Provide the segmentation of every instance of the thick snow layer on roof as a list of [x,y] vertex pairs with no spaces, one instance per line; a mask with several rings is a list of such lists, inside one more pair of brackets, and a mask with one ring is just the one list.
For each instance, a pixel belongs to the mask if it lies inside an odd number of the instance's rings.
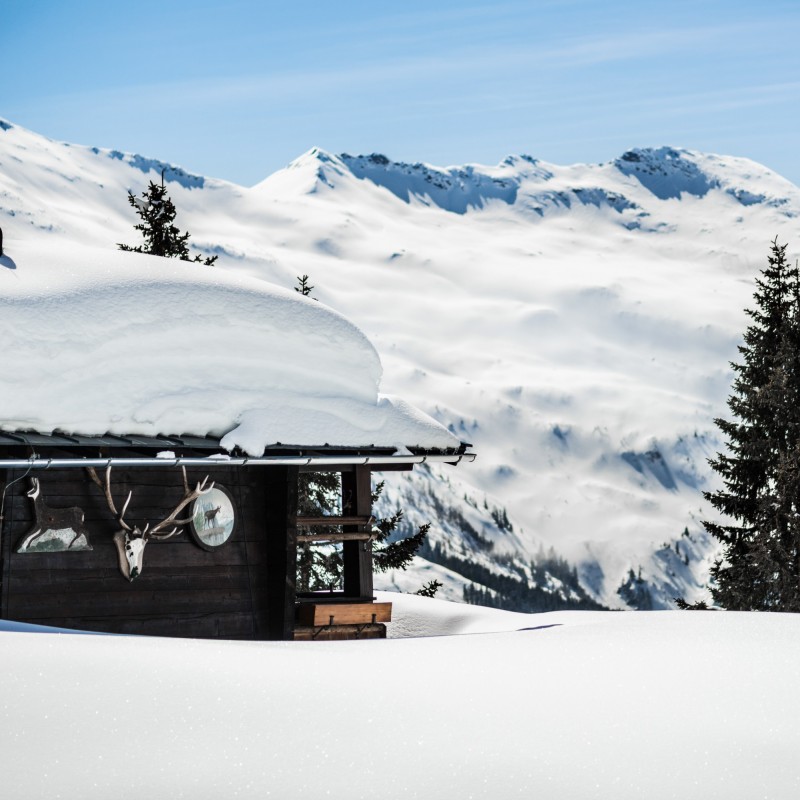
[[0,427],[7,430],[29,429],[89,434],[114,433],[224,435],[224,445],[258,455],[272,443],[300,446],[376,446],[450,448],[460,444],[445,428],[404,402],[377,393],[382,370],[377,351],[355,325],[325,305],[263,281],[196,264],[106,249],[9,243],[0,262],[0,329],[5,363],[0,382]]

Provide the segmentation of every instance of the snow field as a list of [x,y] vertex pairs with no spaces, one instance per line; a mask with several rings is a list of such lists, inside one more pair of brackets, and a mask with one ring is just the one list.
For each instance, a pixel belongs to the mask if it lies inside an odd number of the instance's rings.
[[800,659],[800,622],[796,616],[715,612],[562,612],[534,615],[513,614],[419,598],[394,596],[397,632],[466,634],[365,642],[253,643],[0,632],[5,678],[0,689],[3,797],[8,800],[44,798],[217,798],[221,797],[364,798],[487,798],[526,796],[569,798],[709,798],[791,800],[800,789],[797,670]]

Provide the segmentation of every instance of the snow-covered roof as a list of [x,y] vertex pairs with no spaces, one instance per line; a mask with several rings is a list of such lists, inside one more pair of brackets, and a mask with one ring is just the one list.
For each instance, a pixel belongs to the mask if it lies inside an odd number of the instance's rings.
[[187,434],[221,436],[223,447],[257,455],[274,444],[301,447],[321,446],[444,449],[459,447],[460,441],[437,422],[401,399],[378,394],[382,368],[376,349],[353,323],[323,304],[258,279],[186,262],[106,249],[67,246],[56,238],[46,243],[6,242],[6,255],[0,259],[0,330],[5,363],[0,379],[0,429],[88,434]]

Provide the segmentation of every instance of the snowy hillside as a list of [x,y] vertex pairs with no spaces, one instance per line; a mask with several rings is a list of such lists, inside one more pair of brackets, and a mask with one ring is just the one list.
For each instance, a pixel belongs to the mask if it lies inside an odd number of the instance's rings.
[[548,798],[794,800],[800,790],[797,671],[800,654],[800,621],[796,615],[717,612],[616,613],[558,612],[531,616],[455,605],[423,598],[394,596],[393,641],[335,642],[233,642],[15,632],[0,629],[0,654],[5,671],[0,696],[3,800],[142,798],[309,798],[425,798],[493,800],[515,797]]
[[[515,602],[530,588],[543,604],[548,596],[588,604],[588,597],[609,606],[664,607],[677,595],[700,598],[713,548],[699,521],[711,513],[700,493],[713,480],[705,460],[721,446],[712,418],[725,414],[730,373],[756,274],[775,235],[795,248],[800,230],[800,190],[765,168],[745,159],[660,148],[631,150],[608,164],[556,166],[525,156],[510,157],[497,166],[438,167],[395,163],[383,156],[335,156],[315,148],[251,189],[165,167],[170,194],[199,252],[221,256],[214,268],[291,287],[297,275],[310,274],[315,296],[356,323],[376,346],[385,367],[383,390],[409,399],[475,447],[480,457],[473,465],[391,477],[384,495],[386,508],[401,501],[410,522],[434,521],[430,547],[413,575],[386,576],[387,585],[414,587],[438,574],[447,597]],[[0,131],[0,217],[9,256],[33,240],[109,248],[137,241],[126,191],[141,192],[165,165],[138,156],[57,143],[5,122]]]

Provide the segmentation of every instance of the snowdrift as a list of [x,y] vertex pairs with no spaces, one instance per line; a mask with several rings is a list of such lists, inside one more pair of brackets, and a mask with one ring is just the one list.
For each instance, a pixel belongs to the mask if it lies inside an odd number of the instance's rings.
[[800,791],[797,666],[800,656],[800,618],[796,615],[711,612],[561,612],[533,615],[513,614],[394,595],[396,626],[418,633],[464,632],[469,634],[366,642],[256,643],[0,632],[0,657],[4,666],[0,690],[0,755],[3,800],[141,798],[309,798],[424,798],[495,800],[513,797],[684,800],[795,799]]
[[192,434],[224,436],[224,445],[258,455],[270,444],[447,448],[460,443],[441,426],[404,402],[378,394],[382,368],[376,350],[358,328],[336,312],[315,301],[258,280],[172,259],[68,245],[52,241],[41,244],[13,243],[0,263],[0,331],[6,355],[0,386],[0,414],[2,429],[91,434]]

